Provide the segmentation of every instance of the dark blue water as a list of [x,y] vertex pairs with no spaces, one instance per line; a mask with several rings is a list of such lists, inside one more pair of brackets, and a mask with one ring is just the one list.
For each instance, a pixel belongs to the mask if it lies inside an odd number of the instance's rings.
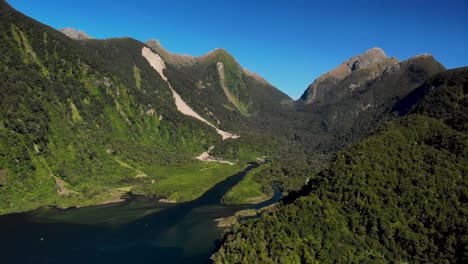
[[209,263],[209,257],[216,251],[223,228],[219,228],[213,219],[229,216],[242,209],[257,209],[278,201],[282,195],[276,188],[274,197],[268,201],[257,205],[235,206],[220,205],[220,199],[231,187],[238,183],[252,167],[228,178],[211,189],[198,199],[189,203],[177,204],[168,204],[160,203],[155,199],[138,196],[131,196],[124,202],[116,204],[72,209],[41,208],[32,212],[0,216],[0,263],[152,263]]

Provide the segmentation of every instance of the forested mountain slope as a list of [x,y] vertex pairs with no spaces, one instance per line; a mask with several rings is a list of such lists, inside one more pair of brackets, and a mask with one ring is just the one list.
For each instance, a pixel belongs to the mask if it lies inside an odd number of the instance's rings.
[[466,130],[468,105],[468,67],[444,72],[435,76],[425,83],[427,96],[405,117],[385,125],[375,134],[344,151],[338,152],[329,168],[311,177],[308,184],[301,192],[302,196],[286,198],[284,204],[256,219],[237,226],[226,235],[224,243],[219,252],[212,257],[215,263],[434,263],[463,263],[467,261],[468,212],[466,208],[468,164],[468,135]]
[[[240,140],[223,142],[229,146],[232,155],[225,155],[224,158],[232,159],[248,147],[246,142],[255,147],[262,146],[266,138],[271,141],[271,137],[285,137],[291,130],[291,121],[296,114],[292,99],[257,75],[245,69],[224,49],[216,49],[202,56],[196,57],[174,54],[164,49],[158,41],[147,41],[148,46],[162,57],[167,64],[166,74],[176,90],[194,109],[198,113],[211,122],[217,124],[222,128],[240,135]],[[285,124],[279,128],[278,124]]]
[[[314,128],[310,136],[299,135],[303,143],[310,147],[333,152],[347,146],[351,142],[361,139],[372,131],[380,124],[394,117],[394,105],[404,98],[415,89],[422,85],[427,78],[446,69],[430,55],[420,55],[401,62],[394,58],[388,58],[381,49],[372,49],[361,55],[350,58],[345,64],[346,66],[342,65],[318,78],[305,92],[309,97],[298,100],[299,109],[311,117],[307,122],[307,127]],[[316,92],[315,100],[309,99]],[[314,140],[318,137],[322,140]]]
[[[187,65],[185,69],[168,61],[162,75],[156,71],[142,52],[148,46],[131,38],[101,40],[86,38],[71,38],[18,12],[2,0],[0,4],[0,37],[2,57],[0,61],[0,99],[2,107],[0,114],[0,213],[28,210],[48,204],[64,206],[91,204],[105,200],[118,190],[134,188],[140,192],[156,181],[146,177],[147,172],[160,174],[154,166],[189,166],[200,163],[194,158],[212,146],[223,144],[230,146],[232,140],[222,140],[216,129],[223,129],[241,136],[230,150],[232,161],[240,160],[237,166],[224,170],[229,173],[244,162],[253,160],[256,156],[270,155],[277,144],[273,137],[280,134],[273,128],[295,112],[290,98],[257,76],[243,69],[226,51],[219,49],[204,57],[199,66]],[[207,124],[180,112],[175,103],[172,87],[185,103],[211,124]],[[228,174],[218,178],[222,181]]]
[[[0,99],[2,107],[0,114],[0,168],[1,173],[0,202],[0,212],[31,209],[40,205],[57,203],[76,204],[89,202],[117,187],[138,184],[143,180],[134,176],[140,174],[135,167],[150,165],[175,165],[192,161],[195,156],[221,140],[214,129],[178,112],[174,104],[174,100],[166,82],[154,71],[141,55],[142,44],[130,39],[102,41],[101,46],[121,45],[129,56],[114,57],[113,64],[104,59],[113,55],[111,47],[103,51],[91,45],[94,40],[85,43],[72,40],[61,33],[22,15],[1,0],[0,5],[0,47],[2,55],[0,63]],[[75,195],[63,196],[56,189],[65,184]]]
[[[302,100],[296,101],[296,110],[293,114],[283,111],[277,120],[281,122],[281,126],[273,130],[280,136],[275,138],[278,142],[269,153],[274,153],[274,160],[271,166],[255,176],[256,181],[268,187],[273,182],[285,191],[295,190],[304,184],[310,173],[314,173],[327,165],[334,153],[367,136],[376,130],[380,125],[392,120],[405,113],[402,108],[413,107],[422,97],[407,99],[411,95],[417,93],[426,80],[435,74],[443,71],[444,67],[428,54],[413,57],[400,63],[396,58],[388,58],[381,49],[372,49],[361,55],[352,57],[344,64],[318,78],[309,89],[318,89],[322,90],[313,102],[307,104]],[[222,142],[214,151],[218,155],[227,158],[231,158],[235,155],[233,149],[245,141]]]
[[[28,210],[43,205],[85,205],[107,200],[115,191],[130,190],[149,195],[174,194],[159,185],[161,177],[170,178],[171,174],[161,175],[161,166],[170,166],[176,169],[192,165],[200,169],[202,165],[194,158],[214,145],[211,156],[235,162],[237,167],[264,155],[274,162],[268,167],[253,178],[267,191],[273,182],[284,191],[296,190],[301,187],[309,174],[326,165],[335,152],[368,135],[380,124],[402,114],[421,98],[407,96],[416,92],[427,78],[444,69],[432,56],[420,56],[400,63],[375,49],[358,59],[333,86],[327,87],[318,103],[307,104],[296,102],[257,75],[245,69],[225,50],[217,49],[199,57],[173,54],[166,50],[156,40],[143,43],[130,38],[93,39],[73,30],[64,30],[69,37],[14,10],[4,0],[0,0],[0,50],[3,54],[0,60],[0,187],[0,213]],[[162,59],[165,68],[159,73],[144,55],[150,49],[153,57]],[[176,103],[176,96],[197,115],[182,113]],[[218,177],[202,188],[188,185],[187,189],[199,190],[198,194],[224,177]],[[360,84],[350,91],[350,84]],[[195,197],[192,193],[182,200]],[[224,170],[233,172],[233,167]]]

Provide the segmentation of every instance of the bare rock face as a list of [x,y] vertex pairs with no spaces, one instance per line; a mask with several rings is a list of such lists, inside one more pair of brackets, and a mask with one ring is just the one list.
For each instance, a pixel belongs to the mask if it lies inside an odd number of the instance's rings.
[[73,29],[75,28],[62,28],[64,29],[60,29],[60,32],[73,39],[78,40],[91,39],[84,31]]
[[309,104],[319,101],[331,90],[338,84],[353,72],[364,69],[368,69],[371,71],[376,70],[379,72],[371,72],[374,77],[380,74],[381,68],[382,65],[393,64],[399,61],[395,58],[389,58],[381,48],[373,48],[360,55],[354,56],[347,60],[331,71],[324,74],[319,77],[310,85],[301,97],[304,103]]
[[378,48],[372,48],[361,55],[353,57],[346,63],[351,64],[351,70],[354,71],[359,69],[368,67],[377,63],[379,63],[389,59],[382,49]]

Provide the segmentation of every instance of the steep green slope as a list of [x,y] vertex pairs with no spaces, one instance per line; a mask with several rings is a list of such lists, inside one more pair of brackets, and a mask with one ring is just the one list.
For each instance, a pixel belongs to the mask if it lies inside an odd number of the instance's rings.
[[174,88],[188,104],[199,114],[222,129],[241,135],[240,139],[223,141],[217,144],[212,154],[223,159],[231,160],[250,161],[259,156],[268,155],[278,155],[280,144],[287,148],[293,145],[290,135],[293,128],[293,123],[297,114],[294,108],[293,101],[286,95],[255,74],[243,69],[237,61],[226,51],[222,49],[217,49],[199,57],[184,55],[173,54],[164,49],[158,41],[150,41],[146,43],[165,60],[167,68],[165,73]]
[[273,120],[282,120],[275,114],[288,110],[294,110],[284,102],[293,102],[289,97],[265,81],[254,78],[252,74],[243,69],[239,64],[229,53],[222,49],[217,49],[200,57],[195,57],[196,63],[180,65],[170,65],[166,72],[175,90],[199,113],[205,118],[216,124],[217,122],[223,129],[240,133],[259,133],[272,134],[271,120],[267,127],[256,125],[257,121],[264,119]]
[[[189,64],[182,67],[168,63],[165,73],[173,87],[194,110],[217,127],[241,134],[241,140],[222,141],[213,128],[179,112],[174,104],[174,97],[167,84],[142,55],[144,44],[129,38],[100,40],[92,39],[71,39],[57,31],[23,15],[2,1],[0,1],[2,57],[0,63],[1,96],[2,108],[0,112],[0,172],[2,184],[0,191],[0,213],[26,210],[48,204],[57,204],[63,206],[91,204],[113,198],[117,188],[133,186],[135,190],[159,194],[168,192],[147,186],[164,179],[143,173],[147,168],[165,166],[183,166],[196,162],[194,158],[211,146],[218,145],[215,152],[230,153],[219,157],[247,162],[264,154],[273,155],[277,145],[276,124],[288,119],[293,113],[290,98],[257,76],[242,69],[232,56],[220,49],[205,55],[197,65]],[[199,190],[213,185],[211,180],[204,188],[190,187]],[[212,82],[211,86],[203,88],[204,82]],[[190,194],[189,186],[184,185]]]
[[[174,88],[181,96],[184,101],[206,120],[224,130],[241,135],[241,139],[219,142],[211,154],[223,159],[248,161],[260,156],[266,155],[274,157],[276,162],[269,170],[281,171],[274,177],[263,177],[264,185],[269,186],[273,181],[287,190],[298,188],[306,179],[303,173],[286,173],[280,172],[289,170],[291,160],[298,162],[298,167],[304,165],[309,166],[301,171],[315,170],[330,158],[333,153],[366,136],[380,124],[395,117],[391,108],[408,94],[423,83],[425,79],[444,68],[430,56],[419,56],[401,63],[394,59],[388,59],[381,63],[353,71],[328,92],[321,104],[305,105],[298,104],[298,112],[288,97],[259,77],[242,68],[236,60],[223,49],[217,49],[200,57],[173,54],[164,49],[158,41],[150,41],[146,43],[162,57],[166,64],[165,74]],[[149,70],[135,64],[132,71],[128,70],[139,54],[134,54],[142,45],[132,45],[130,39],[115,39],[103,41],[87,41],[83,43],[94,49],[98,50],[97,54],[102,57],[110,67],[122,69],[120,73],[140,85],[139,77]],[[349,84],[360,85],[352,91],[348,89]]]
[[[130,38],[109,39],[105,40],[83,39],[74,40],[13,10],[5,1],[0,1],[0,49],[4,55],[0,60],[0,99],[2,106],[0,113],[0,213],[28,209],[47,204],[72,205],[96,203],[113,197],[117,189],[124,187],[156,194],[167,193],[148,184],[167,178],[142,173],[163,166],[192,166],[196,162],[194,158],[211,146],[216,146],[211,154],[219,158],[242,162],[251,161],[260,156],[268,156],[273,161],[270,167],[256,174],[252,180],[268,189],[273,182],[284,191],[296,190],[304,183],[308,174],[318,171],[335,152],[364,137],[373,131],[376,126],[394,117],[395,104],[420,85],[428,77],[443,68],[432,58],[422,58],[404,63],[397,69],[372,80],[367,77],[374,75],[365,69],[355,71],[343,80],[339,96],[327,95],[326,98],[339,98],[319,105],[295,105],[289,97],[258,76],[246,70],[225,50],[219,49],[200,57],[171,54],[158,45],[145,44]],[[178,111],[172,92],[167,83],[141,54],[146,45],[150,47],[165,60],[164,75],[182,99],[202,117],[215,127],[242,136],[235,140],[222,140],[214,128]],[[365,84],[353,92],[343,92],[350,82],[361,81]]]
[[[431,76],[445,69],[430,55],[414,57],[400,63],[394,62],[384,67],[380,64],[354,71],[341,81],[329,89],[327,100],[315,103],[300,106],[302,110],[312,117],[306,125],[310,128],[314,128],[310,136],[301,134],[302,142],[312,148],[318,148],[332,153],[347,146],[351,142],[361,139],[366,136],[382,123],[395,117],[393,113],[393,106],[424,83]],[[353,84],[357,86],[350,90]],[[317,137],[321,140],[313,140]]]
[[260,218],[237,226],[225,237],[224,246],[211,258],[217,263],[402,263],[410,262],[423,263],[466,263],[468,224],[468,212],[465,205],[468,192],[468,135],[465,128],[468,121],[466,117],[467,107],[468,68],[443,72],[432,79],[430,94],[422,100],[408,116],[386,125],[372,136],[344,151],[338,153],[329,168],[312,177],[307,186],[300,192],[303,196],[287,198],[285,204],[272,211],[264,213]]
[[[297,111],[293,112],[286,109],[279,109],[276,113],[275,119],[266,117],[258,119],[252,127],[259,124],[271,131],[274,136],[274,140],[262,145],[258,138],[243,140],[224,142],[214,150],[215,154],[230,159],[235,155],[237,149],[246,149],[250,146],[267,146],[274,151],[266,152],[256,151],[260,154],[271,154],[273,159],[273,165],[264,172],[256,174],[255,181],[262,183],[265,189],[273,183],[279,185],[282,191],[291,191],[300,188],[308,178],[310,173],[317,172],[327,164],[336,152],[369,135],[380,125],[398,117],[400,105],[406,102],[406,107],[411,107],[422,98],[408,102],[407,97],[420,88],[428,78],[444,69],[432,56],[425,55],[414,57],[401,63],[392,59],[364,68],[352,71],[339,82],[325,88],[326,92],[319,101],[310,104],[296,103]],[[348,89],[352,83],[356,87],[352,90]]]
[[118,187],[147,184],[144,177],[135,177],[140,174],[139,168],[154,165],[177,165],[189,162],[195,162],[194,157],[221,140],[213,129],[176,111],[172,95],[161,77],[149,70],[150,66],[140,55],[142,44],[130,39],[102,41],[89,40],[85,42],[71,40],[61,33],[22,15],[1,0],[0,5],[0,50],[2,54],[0,61],[0,100],[2,107],[0,114],[0,213],[32,209],[40,205],[55,204],[64,206],[90,204],[107,199]]

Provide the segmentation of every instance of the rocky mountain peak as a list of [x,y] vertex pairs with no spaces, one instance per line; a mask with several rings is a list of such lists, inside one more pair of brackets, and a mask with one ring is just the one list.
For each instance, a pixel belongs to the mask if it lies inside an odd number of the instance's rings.
[[81,30],[77,30],[73,28],[62,28],[64,29],[60,29],[60,32],[73,39],[78,40],[91,39],[85,32]]
[[376,47],[369,50],[358,56],[353,57],[349,62],[351,67],[352,71],[367,67],[377,63],[380,63],[390,58],[385,54],[383,50],[377,47]]
[[145,43],[149,46],[154,47],[163,48],[160,41],[157,39],[153,39],[149,40]]
[[382,63],[397,60],[394,58],[389,58],[381,48],[374,47],[359,55],[354,56],[345,61],[334,69],[322,75],[313,82],[304,93],[301,98],[306,104],[314,102],[318,100],[326,93],[353,72],[359,70],[369,68]]

